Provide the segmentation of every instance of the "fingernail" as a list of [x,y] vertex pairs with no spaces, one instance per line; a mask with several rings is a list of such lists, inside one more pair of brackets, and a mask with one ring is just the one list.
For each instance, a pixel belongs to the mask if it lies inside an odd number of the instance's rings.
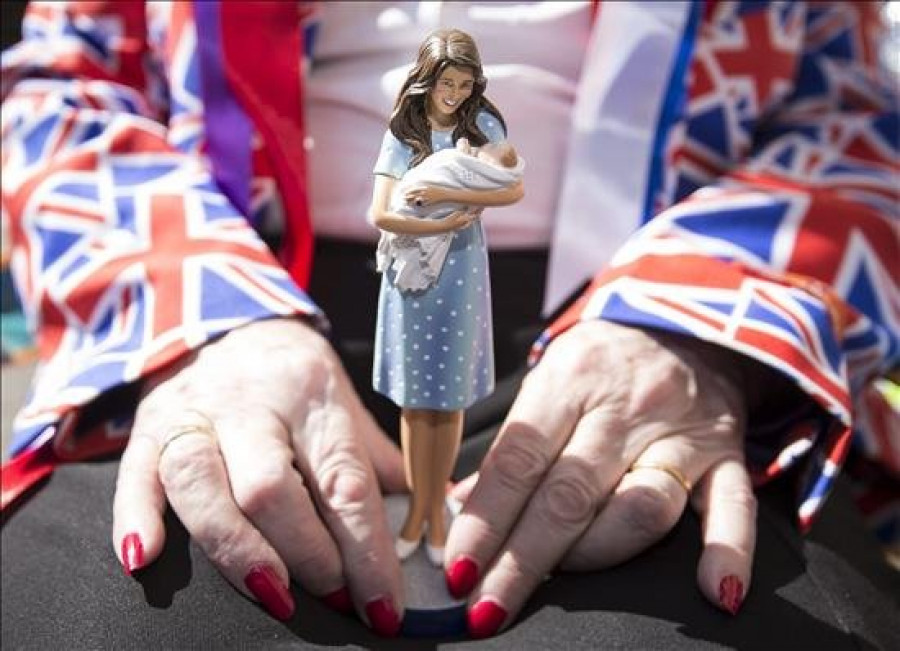
[[334,610],[338,612],[347,614],[353,611],[353,602],[349,590],[347,586],[344,586],[339,589],[320,598],[324,603]]
[[129,533],[123,539],[121,545],[121,554],[124,570],[126,575],[131,576],[133,572],[141,567],[144,561],[144,551],[142,542],[138,533]]
[[366,613],[373,631],[382,636],[387,637],[394,637],[399,633],[401,622],[394,608],[393,602],[390,597],[382,597],[368,602],[366,606]]
[[448,589],[451,595],[456,599],[460,599],[469,594],[476,584],[478,576],[478,571],[476,563],[470,557],[464,556],[460,556],[452,563],[450,567],[445,573],[445,578]]
[[470,636],[476,639],[486,638],[494,635],[499,629],[507,617],[507,611],[495,602],[490,600],[482,599],[475,604],[469,611],[467,615],[468,628]]
[[286,621],[292,616],[295,606],[293,598],[287,587],[283,585],[274,570],[266,565],[259,565],[252,567],[244,580],[246,587],[259,601],[269,614],[281,621]]
[[721,580],[719,588],[719,598],[721,606],[731,614],[736,615],[742,604],[744,595],[742,583],[738,577],[734,575],[728,575]]

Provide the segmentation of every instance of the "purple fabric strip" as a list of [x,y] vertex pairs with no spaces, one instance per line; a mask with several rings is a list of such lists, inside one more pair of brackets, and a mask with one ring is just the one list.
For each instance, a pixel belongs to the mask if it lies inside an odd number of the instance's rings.
[[206,132],[207,152],[212,164],[214,177],[221,190],[238,210],[252,221],[253,217],[250,213],[250,184],[252,177],[251,143],[252,131],[251,121],[239,105],[229,87],[225,74],[225,64],[221,39],[220,0],[193,1],[193,6],[197,35],[202,96],[204,104],[204,123]]

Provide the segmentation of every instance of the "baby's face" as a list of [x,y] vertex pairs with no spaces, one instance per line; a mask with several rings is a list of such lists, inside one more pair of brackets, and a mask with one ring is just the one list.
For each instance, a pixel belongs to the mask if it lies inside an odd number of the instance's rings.
[[496,166],[505,167],[515,167],[515,162],[508,165],[504,163],[504,157],[512,156],[513,161],[515,159],[515,155],[511,153],[513,148],[507,143],[488,143],[480,147],[473,147],[466,138],[460,138],[456,144],[456,149],[462,153],[472,156]]
[[507,142],[501,143],[488,143],[478,149],[475,155],[480,159],[499,167],[514,168],[517,164],[517,157],[514,148]]
[[498,166],[502,166],[501,159],[505,150],[502,146],[492,143],[488,143],[474,150],[474,154],[477,158]]

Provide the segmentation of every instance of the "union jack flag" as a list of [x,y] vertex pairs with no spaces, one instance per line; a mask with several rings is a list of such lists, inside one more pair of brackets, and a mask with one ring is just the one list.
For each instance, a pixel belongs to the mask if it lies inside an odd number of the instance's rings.
[[[808,526],[832,484],[850,444],[850,431],[855,422],[877,426],[897,419],[870,418],[858,397],[873,380],[900,366],[900,134],[895,81],[878,69],[876,43],[883,31],[875,3],[718,2],[699,27],[681,122],[672,127],[666,146],[666,178],[654,203],[660,212],[631,238],[578,302],[542,335],[531,354],[533,363],[553,338],[577,321],[599,318],[675,332],[717,343],[763,363],[793,379],[823,411],[795,415],[793,423],[759,423],[748,435],[748,461],[760,482],[805,459],[810,465],[800,493],[799,520]],[[897,438],[875,434],[884,456]]]
[[[805,459],[811,471],[801,496],[800,517],[807,523],[821,502],[847,450],[852,425],[889,421],[867,416],[859,397],[872,380],[900,364],[898,123],[894,82],[878,71],[876,42],[882,29],[875,3],[721,2],[710,3],[697,29],[684,83],[685,95],[662,142],[665,163],[651,202],[653,219],[637,232],[569,313],[550,327],[536,345],[534,359],[553,337],[578,319],[604,318],[679,332],[727,346],[791,377],[812,399],[806,412],[748,435],[748,457],[761,480]],[[73,447],[73,414],[90,401],[147,373],[238,324],[276,314],[316,314],[316,309],[288,277],[212,181],[207,164],[196,29],[190,3],[120,2],[35,3],[27,17],[24,43],[3,54],[3,206],[16,247],[13,264],[32,322],[41,325],[39,341],[45,368],[17,425],[16,451],[41,443],[50,431],[60,455],[72,458],[115,448],[127,432],[127,420],[118,421]],[[255,134],[250,209],[254,224],[264,225],[278,199],[269,152]],[[303,2],[296,16],[304,28],[307,56],[316,36],[317,9]]]
[[[247,221],[219,192],[199,152],[203,145],[191,23],[179,3],[152,6],[150,35],[160,39],[159,18],[170,18],[179,42],[142,63],[139,75],[130,48],[146,27],[131,4],[78,3],[77,12],[58,3],[36,4],[26,21],[24,49],[44,52],[34,60],[15,50],[4,61],[5,74],[25,77],[63,64],[76,79],[19,79],[3,111],[4,215],[8,213],[15,247],[11,261],[31,322],[40,324],[38,343],[43,364],[28,405],[17,418],[14,452],[40,440],[47,427],[56,427],[56,454],[72,459],[118,448],[128,430],[127,418],[104,423],[97,432],[79,433],[77,447],[71,441],[73,419],[59,419],[111,389],[139,379],[216,336],[241,324],[275,315],[318,314],[317,308],[289,277]],[[173,75],[169,129],[158,123],[146,95],[146,78],[167,58]],[[255,185],[256,205],[273,193],[271,181],[263,175]]]

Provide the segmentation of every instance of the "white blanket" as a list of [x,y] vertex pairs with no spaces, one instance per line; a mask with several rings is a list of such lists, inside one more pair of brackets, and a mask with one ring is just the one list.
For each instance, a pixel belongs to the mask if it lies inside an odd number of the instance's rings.
[[[495,190],[510,186],[522,178],[525,162],[520,157],[515,168],[505,168],[454,149],[444,149],[429,156],[417,166],[408,171],[394,189],[390,209],[401,216],[425,219],[439,219],[469,206],[452,202],[447,202],[421,207],[408,204],[403,198],[407,189],[419,185],[434,185],[457,189],[480,190]],[[401,291],[413,291],[427,289],[437,280],[444,263],[453,238],[453,232],[424,236],[417,236],[382,232],[376,255],[377,270],[383,273],[391,268],[396,272],[394,283]]]

